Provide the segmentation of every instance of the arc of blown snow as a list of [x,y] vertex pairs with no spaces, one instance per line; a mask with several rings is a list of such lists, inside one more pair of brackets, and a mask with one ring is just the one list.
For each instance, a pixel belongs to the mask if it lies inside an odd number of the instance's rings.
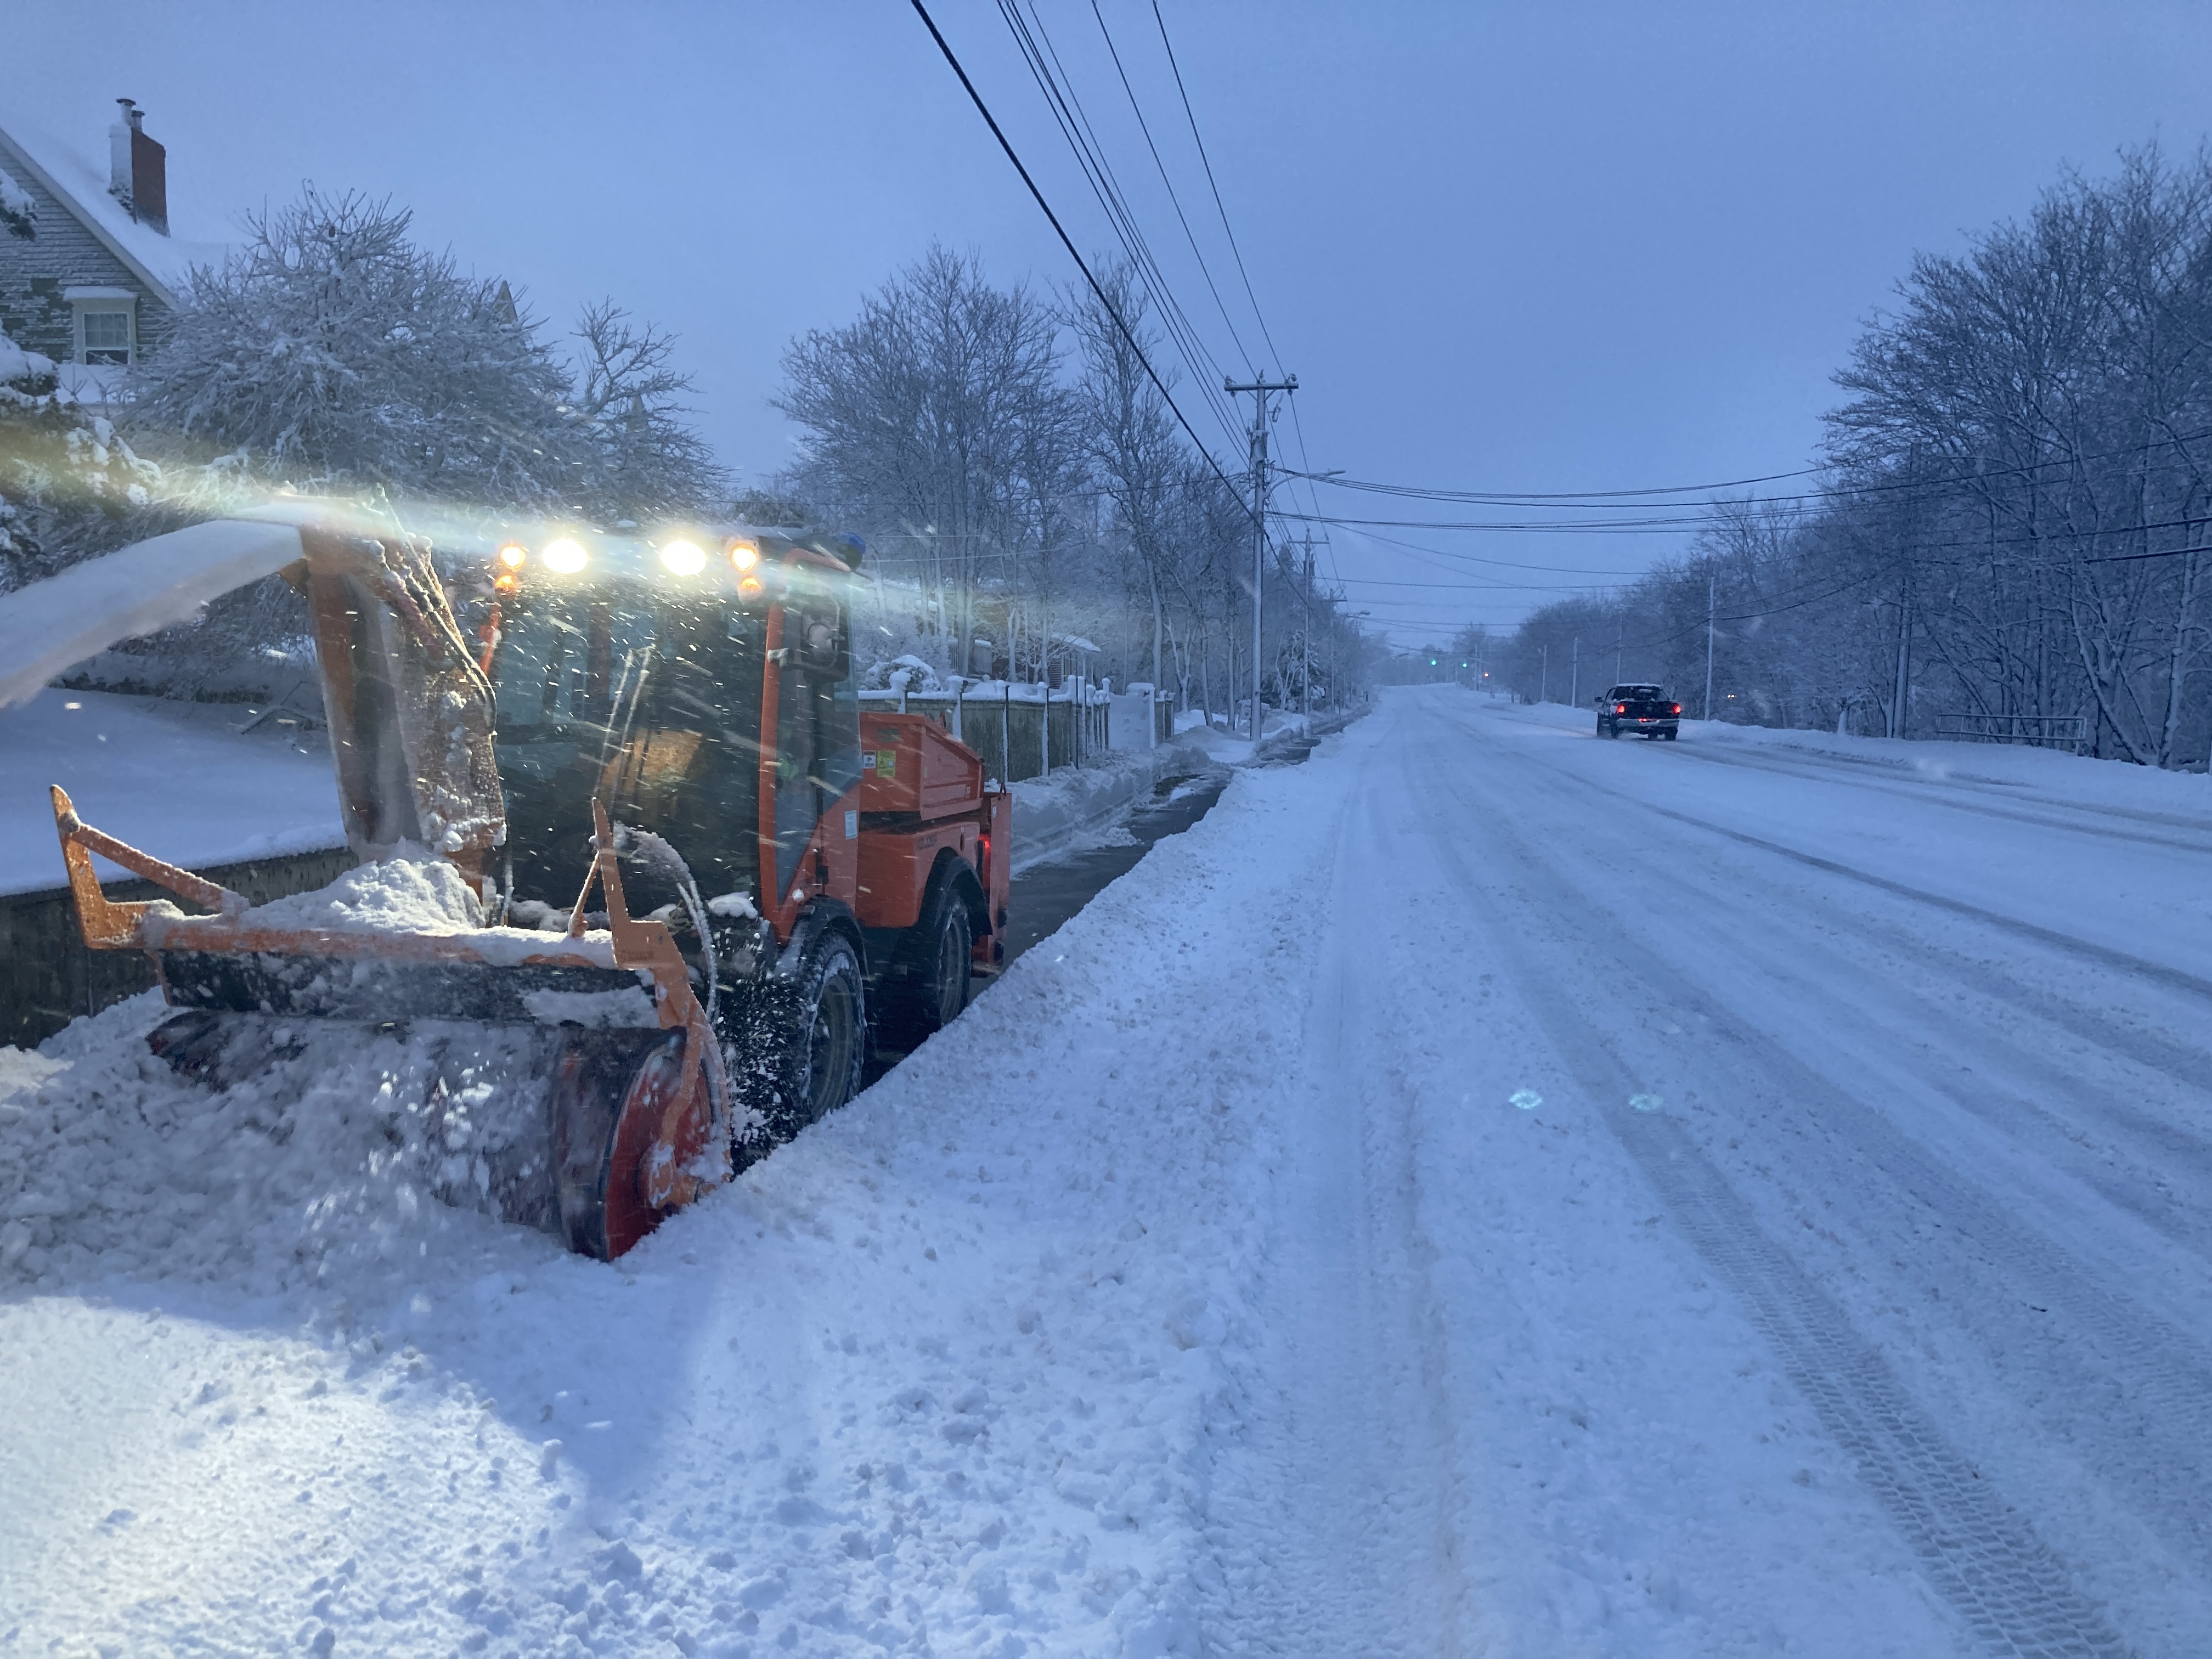
[[205,604],[222,594],[273,574],[303,556],[299,530],[289,524],[223,520],[188,526],[74,565],[54,576],[0,597],[0,708],[26,701],[59,673],[116,643],[192,619]]

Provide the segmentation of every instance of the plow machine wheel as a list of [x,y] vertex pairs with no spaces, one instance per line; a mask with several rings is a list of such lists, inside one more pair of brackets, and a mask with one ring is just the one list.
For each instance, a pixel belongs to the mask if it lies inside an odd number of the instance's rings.
[[800,1024],[793,1048],[793,1072],[790,1085],[800,1121],[793,1128],[815,1121],[849,1101],[859,1091],[867,1048],[867,1028],[863,979],[859,957],[851,942],[840,933],[825,929],[808,948],[799,975]]
[[[685,1034],[677,1030],[580,1033],[569,1042],[555,1067],[552,1114],[561,1228],[570,1249],[605,1261],[619,1257],[653,1230],[669,1212],[654,1208],[646,1195],[647,1164],[656,1145],[666,1109],[681,1084]],[[684,1103],[673,1152],[685,1163],[704,1151],[713,1120],[705,1067],[696,1068],[690,1098]]]
[[973,934],[967,898],[959,876],[934,883],[920,925],[911,931],[891,973],[885,975],[880,1018],[887,1046],[910,1050],[956,1019],[970,1000]]

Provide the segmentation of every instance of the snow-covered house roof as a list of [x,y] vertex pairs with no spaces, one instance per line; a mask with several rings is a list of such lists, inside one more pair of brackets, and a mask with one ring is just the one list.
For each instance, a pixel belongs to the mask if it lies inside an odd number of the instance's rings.
[[0,124],[0,329],[23,349],[94,371],[127,364],[159,341],[196,265],[219,263],[228,250],[220,242],[173,235],[167,201],[165,149],[143,131],[142,114],[125,100],[125,115],[110,132],[111,167],[102,170],[77,149],[10,116]]

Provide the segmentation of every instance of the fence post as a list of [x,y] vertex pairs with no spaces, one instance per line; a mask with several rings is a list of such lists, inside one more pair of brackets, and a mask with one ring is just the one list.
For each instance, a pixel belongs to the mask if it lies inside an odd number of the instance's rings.
[[1004,700],[1002,703],[1002,745],[1003,780],[1009,787],[1014,780],[1012,771],[1011,732],[1011,679],[1002,686]]
[[965,676],[954,676],[954,699],[951,732],[955,739],[964,742],[963,712]]

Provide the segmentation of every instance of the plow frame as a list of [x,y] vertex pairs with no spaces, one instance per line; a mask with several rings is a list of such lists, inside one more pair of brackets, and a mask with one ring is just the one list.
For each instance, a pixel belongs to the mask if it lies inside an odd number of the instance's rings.
[[[221,955],[339,958],[410,963],[468,963],[498,968],[507,964],[478,949],[467,933],[365,933],[243,925],[249,906],[242,896],[84,823],[64,789],[49,786],[54,818],[81,933],[88,949],[146,951],[169,1000],[161,953],[177,949]],[[731,1091],[723,1056],[703,1006],[691,988],[689,969],[665,923],[629,915],[606,807],[594,799],[594,857],[561,942],[520,957],[520,966],[606,968],[635,970],[650,990],[659,1030],[684,1033],[679,1077],[672,1089],[658,1091],[658,1121],[640,1165],[641,1196],[657,1212],[682,1207],[732,1176]],[[94,854],[216,915],[185,917],[160,900],[116,902],[106,897],[93,863]],[[586,927],[586,907],[595,886],[604,890],[608,921],[604,954]],[[706,1097],[705,1133],[696,1133],[695,1097],[703,1086]]]

